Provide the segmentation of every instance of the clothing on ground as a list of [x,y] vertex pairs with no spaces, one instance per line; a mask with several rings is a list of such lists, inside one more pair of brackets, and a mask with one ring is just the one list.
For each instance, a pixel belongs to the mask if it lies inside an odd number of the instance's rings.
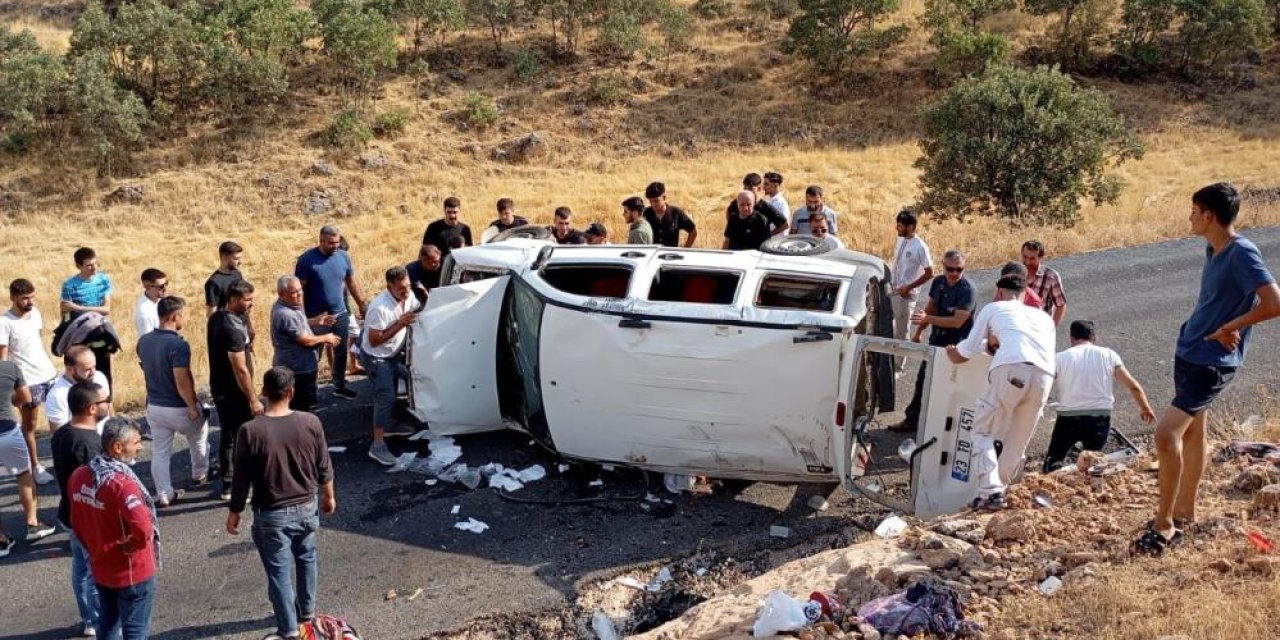
[[307,503],[313,500],[318,488],[332,480],[332,467],[321,423],[314,414],[296,411],[284,416],[259,416],[242,426],[236,440],[235,461],[236,474],[233,480],[230,510],[237,513],[244,510],[251,488],[254,509],[274,509]]

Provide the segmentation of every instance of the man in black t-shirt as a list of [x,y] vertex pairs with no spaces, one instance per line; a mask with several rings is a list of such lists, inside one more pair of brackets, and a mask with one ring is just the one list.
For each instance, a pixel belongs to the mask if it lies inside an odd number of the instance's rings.
[[443,201],[444,217],[427,225],[422,240],[422,244],[429,244],[438,248],[443,256],[448,255],[452,247],[458,242],[454,239],[460,239],[462,246],[473,246],[471,231],[468,225],[460,221],[460,200],[456,197],[450,196]]
[[727,220],[724,236],[723,248],[729,250],[757,250],[764,241],[771,235],[769,220],[755,209],[755,194],[749,190],[742,190],[736,200],[737,212]]
[[515,215],[514,207],[514,203],[512,199],[503,197],[499,199],[496,206],[499,217],[487,226],[494,228],[499,233],[516,227],[528,225],[527,219],[521,216]]
[[438,249],[431,245],[422,245],[419,252],[418,260],[407,264],[405,268],[409,275],[412,290],[420,302],[425,301],[430,291],[440,285],[442,257]]
[[[959,250],[951,249],[946,252],[943,260],[944,274],[936,277],[931,281],[926,308],[912,315],[911,321],[916,328],[911,340],[920,342],[925,327],[932,326],[928,342],[931,346],[943,348],[958,344],[969,336],[976,308],[976,289],[970,281],[964,277],[965,257]],[[922,361],[918,371],[913,398],[905,411],[905,419],[900,423],[891,426],[890,430],[915,431],[917,427],[922,401],[926,365]]]
[[252,356],[248,349],[248,339],[245,321],[253,305],[254,286],[242,280],[231,285],[226,307],[214,313],[208,320],[207,335],[211,393],[217,409],[221,427],[219,439],[219,461],[222,471],[222,500],[230,500],[231,479],[234,474],[232,452],[236,434],[243,424],[262,412],[263,406],[253,391],[252,378]]
[[572,212],[569,207],[565,206],[555,208],[553,219],[553,224],[550,228],[554,238],[558,244],[587,244],[586,236],[581,232],[572,228],[571,223]]
[[[743,189],[752,192],[755,199],[753,207],[755,212],[765,217],[769,223],[771,236],[786,233],[789,228],[788,212],[779,212],[766,198],[762,197],[762,188],[763,180],[759,173],[748,173],[743,180]],[[728,204],[726,211],[726,219],[731,221],[738,213],[737,199]]]
[[692,247],[698,236],[697,225],[681,208],[669,204],[666,199],[665,185],[661,182],[652,182],[645,188],[645,196],[650,206],[645,208],[642,215],[652,228],[654,244],[670,247],[680,247],[679,231],[686,231],[685,247]]
[[96,629],[100,615],[98,594],[89,562],[89,555],[72,528],[71,515],[71,502],[68,492],[69,481],[73,472],[101,452],[101,441],[97,428],[98,419],[105,416],[110,401],[104,388],[93,382],[78,382],[69,388],[67,399],[71,418],[69,423],[58,428],[51,438],[50,447],[60,498],[57,515],[59,523],[69,534],[72,557],[71,583],[84,630]]
[[225,307],[228,289],[233,282],[244,280],[238,266],[241,261],[243,250],[241,246],[234,242],[226,241],[219,246],[219,267],[209,276],[204,285],[204,291],[206,311],[206,317],[210,316],[219,309]]

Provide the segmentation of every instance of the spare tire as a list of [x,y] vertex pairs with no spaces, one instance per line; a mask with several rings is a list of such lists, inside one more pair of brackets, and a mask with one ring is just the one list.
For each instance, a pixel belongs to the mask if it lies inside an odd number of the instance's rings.
[[801,234],[779,234],[766,239],[759,249],[762,253],[777,255],[804,256],[811,256],[823,254],[831,251],[831,247],[825,240],[811,235]]
[[553,234],[550,228],[542,225],[529,224],[509,229],[498,234],[492,239],[492,242],[500,242],[515,238],[540,239],[546,239],[551,238]]

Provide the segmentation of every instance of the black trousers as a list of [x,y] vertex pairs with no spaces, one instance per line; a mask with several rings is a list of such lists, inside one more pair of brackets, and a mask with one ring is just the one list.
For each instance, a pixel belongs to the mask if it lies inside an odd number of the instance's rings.
[[1087,451],[1100,451],[1105,447],[1109,437],[1111,426],[1111,416],[1058,416],[1042,466],[1042,472],[1047,473],[1062,466],[1068,453],[1077,442]]
[[921,361],[918,371],[915,384],[915,388],[912,399],[905,410],[905,416],[904,423],[911,426],[917,426],[921,410],[923,390],[923,386],[925,381],[926,363]]
[[252,412],[247,400],[238,394],[233,397],[224,397],[214,396],[214,403],[218,413],[220,429],[218,458],[223,480],[223,486],[229,488],[233,477],[233,454],[235,442],[241,426],[253,418]]
[[295,411],[315,412],[318,400],[318,370],[302,373],[295,372],[295,393],[289,407]]

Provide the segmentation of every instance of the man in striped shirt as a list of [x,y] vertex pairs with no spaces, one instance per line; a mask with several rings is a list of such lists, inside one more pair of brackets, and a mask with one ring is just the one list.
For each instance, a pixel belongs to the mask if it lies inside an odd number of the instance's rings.
[[1060,276],[1055,270],[1042,264],[1045,249],[1043,244],[1037,240],[1029,240],[1021,246],[1021,260],[1028,270],[1027,285],[1028,292],[1034,292],[1041,299],[1044,311],[1050,314],[1055,324],[1060,324],[1065,314],[1067,302],[1063,289]]

